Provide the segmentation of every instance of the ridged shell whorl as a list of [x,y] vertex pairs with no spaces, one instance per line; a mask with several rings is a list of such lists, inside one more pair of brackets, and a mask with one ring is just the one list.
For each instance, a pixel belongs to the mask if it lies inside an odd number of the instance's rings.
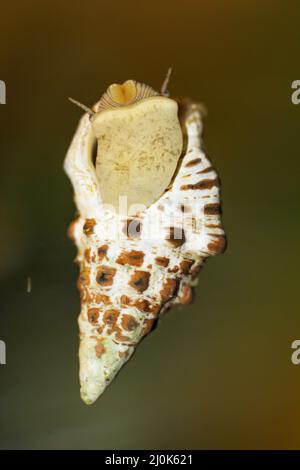
[[102,110],[110,109],[133,104],[137,102],[150,97],[160,95],[153,88],[145,84],[138,82],[134,80],[128,80],[121,84],[114,84],[110,85],[106,92],[102,96],[95,108],[95,111],[98,112]]

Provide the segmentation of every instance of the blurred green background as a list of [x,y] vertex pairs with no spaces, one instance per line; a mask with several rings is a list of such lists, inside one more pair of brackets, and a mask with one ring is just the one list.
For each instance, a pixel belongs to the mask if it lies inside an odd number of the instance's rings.
[[[299,135],[300,107],[291,103],[291,82],[300,78],[300,1],[294,1],[157,1],[20,1],[13,0],[1,3],[0,56],[0,78],[7,84],[7,104],[0,106],[1,301],[0,338],[7,343],[7,365],[0,367],[0,448],[129,449],[300,448],[300,368],[291,363],[291,342],[300,338],[299,296]],[[169,66],[174,67],[169,91],[175,96],[189,96],[204,103],[209,110],[205,125],[205,146],[222,179],[223,219],[229,242],[225,255],[209,260],[201,273],[194,306],[172,311],[140,346],[136,354],[94,406],[87,407],[80,401],[77,365],[79,296],[76,289],[77,267],[73,262],[75,250],[65,232],[75,213],[71,186],[62,168],[63,160],[81,112],[66,100],[69,95],[91,106],[109,84],[134,78],[158,89]],[[27,277],[32,278],[32,293],[26,293]]]

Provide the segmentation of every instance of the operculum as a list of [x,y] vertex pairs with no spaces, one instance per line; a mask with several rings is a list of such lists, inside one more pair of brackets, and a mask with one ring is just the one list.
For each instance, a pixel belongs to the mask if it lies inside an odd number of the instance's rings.
[[[165,97],[159,96],[154,92],[150,97],[138,100],[129,105],[123,104],[118,107],[110,107],[95,114],[92,118],[92,127],[98,143],[96,162],[96,173],[103,203],[112,205],[116,211],[120,211],[120,196],[126,197],[128,215],[133,215],[136,211],[136,205],[147,208],[157,200],[168,187],[176,169],[183,145],[182,133],[178,117],[178,107],[175,101]],[[119,90],[115,90],[115,95],[120,101],[124,95],[124,101],[132,99],[130,87],[125,94]]]

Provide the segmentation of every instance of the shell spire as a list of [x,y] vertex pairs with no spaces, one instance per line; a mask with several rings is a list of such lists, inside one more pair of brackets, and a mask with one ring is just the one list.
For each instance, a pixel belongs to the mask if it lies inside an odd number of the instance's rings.
[[106,91],[102,96],[96,106],[96,111],[98,112],[102,110],[114,108],[118,108],[122,106],[128,106],[150,97],[160,95],[153,88],[145,84],[138,82],[134,80],[128,80],[121,84],[114,84],[110,85]]
[[[130,80],[121,85],[112,84],[93,108],[94,115],[84,114],[66,156],[65,169],[73,184],[79,216],[70,226],[69,233],[78,250],[77,260],[80,268],[78,286],[81,298],[81,312],[79,316],[80,342],[79,352],[81,396],[85,403],[91,404],[99,397],[133,353],[140,342],[154,327],[163,314],[176,304],[187,305],[192,301],[192,289],[196,282],[199,269],[206,258],[223,252],[226,246],[224,231],[222,227],[218,177],[202,148],[201,106],[189,101],[178,103],[156,92],[149,86]],[[94,163],[93,150],[96,143],[97,155]]]

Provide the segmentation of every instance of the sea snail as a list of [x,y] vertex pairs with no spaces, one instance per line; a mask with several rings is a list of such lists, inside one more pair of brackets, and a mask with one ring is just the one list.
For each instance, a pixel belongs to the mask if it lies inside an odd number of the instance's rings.
[[73,185],[78,215],[68,231],[78,250],[77,261],[80,267],[78,286],[81,298],[81,312],[79,316],[80,340],[79,352],[81,396],[85,403],[91,404],[99,397],[133,353],[137,345],[154,327],[161,316],[175,304],[187,305],[192,301],[192,287],[196,284],[198,271],[206,257],[224,252],[226,240],[221,221],[218,177],[202,148],[202,123],[201,106],[188,100],[178,101],[167,97],[166,82],[160,92],[142,83],[129,80],[121,84],[112,84],[91,109],[81,105],[85,110],[68,151],[64,167]]

